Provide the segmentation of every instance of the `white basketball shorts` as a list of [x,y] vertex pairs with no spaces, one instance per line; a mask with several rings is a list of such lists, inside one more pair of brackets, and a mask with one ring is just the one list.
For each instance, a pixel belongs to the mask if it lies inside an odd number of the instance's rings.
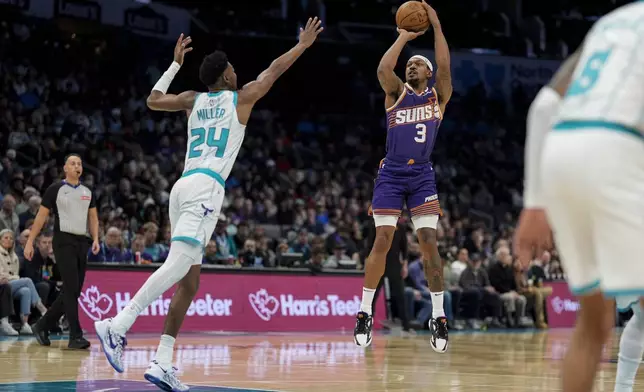
[[562,264],[567,274],[571,292],[576,295],[584,295],[599,290],[609,297],[631,296],[636,297],[644,295],[644,138],[635,131],[616,124],[594,128],[590,126],[570,129],[555,129],[546,139],[542,158],[541,173],[547,214],[554,233],[556,245],[562,256]]
[[205,247],[214,232],[224,199],[224,186],[209,175],[198,172],[193,174],[181,177],[174,185],[170,193],[169,206],[169,216],[171,225],[172,241],[181,241],[201,247]]

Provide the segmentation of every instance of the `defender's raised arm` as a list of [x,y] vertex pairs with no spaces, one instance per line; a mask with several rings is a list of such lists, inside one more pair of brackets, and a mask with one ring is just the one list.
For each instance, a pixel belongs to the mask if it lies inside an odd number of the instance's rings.
[[256,80],[244,85],[239,92],[239,105],[252,105],[267,94],[277,79],[293,65],[296,60],[300,57],[307,48],[311,46],[318,36],[324,29],[321,25],[322,21],[316,17],[309,19],[305,27],[300,29],[299,41],[294,47],[284,54],[273,61],[269,67],[258,76]]
[[166,93],[172,81],[182,65],[186,53],[190,52],[193,48],[188,46],[191,42],[191,37],[184,38],[182,33],[177,41],[174,51],[174,61],[168,69],[162,76],[153,88],[147,100],[147,105],[151,110],[162,111],[172,111],[189,110],[193,107],[196,91],[187,91],[178,95]]

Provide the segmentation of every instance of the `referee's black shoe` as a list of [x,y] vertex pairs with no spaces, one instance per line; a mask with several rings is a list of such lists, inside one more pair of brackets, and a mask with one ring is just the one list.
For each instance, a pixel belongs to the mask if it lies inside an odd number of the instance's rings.
[[43,346],[50,346],[51,344],[48,331],[44,327],[40,326],[38,322],[37,322],[31,326],[32,330],[32,331],[38,343]]
[[70,349],[82,349],[80,350],[86,349],[90,347],[90,342],[86,339],[84,337],[80,336],[80,337],[70,338],[68,345],[69,350]]

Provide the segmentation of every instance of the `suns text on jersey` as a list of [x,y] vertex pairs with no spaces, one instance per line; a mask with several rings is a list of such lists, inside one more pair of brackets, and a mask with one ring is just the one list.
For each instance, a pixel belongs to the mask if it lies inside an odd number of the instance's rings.
[[413,123],[430,120],[440,120],[441,116],[440,112],[440,108],[438,104],[430,103],[429,104],[410,108],[400,109],[396,111],[395,120],[396,125],[400,125]]

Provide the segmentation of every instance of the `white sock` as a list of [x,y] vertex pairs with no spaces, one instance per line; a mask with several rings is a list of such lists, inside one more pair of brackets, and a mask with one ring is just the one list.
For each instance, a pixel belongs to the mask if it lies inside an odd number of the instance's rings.
[[4,325],[9,324],[8,319],[8,317],[4,317],[0,319],[0,325]]
[[173,350],[176,338],[165,334],[161,336],[159,345],[156,354],[155,359],[158,363],[163,369],[169,369],[172,365],[173,354]]
[[372,306],[375,293],[376,290],[363,287],[362,299],[361,304],[360,310],[370,315],[372,314]]
[[644,321],[640,310],[634,308],[634,315],[628,323],[623,332],[620,341],[615,389],[614,392],[632,392],[635,378],[641,360],[644,353]]
[[444,291],[438,292],[431,292],[432,312],[432,318],[445,317],[444,307],[443,303],[444,295]]
[[124,336],[134,323],[139,315],[145,308],[140,305],[133,298],[128,305],[120,312],[113,318],[111,325],[111,330],[115,333]]
[[134,323],[139,314],[155,300],[185,276],[196,260],[200,260],[202,249],[197,246],[190,245],[181,241],[175,241],[172,244],[167,258],[163,265],[154,272],[147,280],[132,299],[126,308],[114,317],[111,328],[113,332],[124,336]]

